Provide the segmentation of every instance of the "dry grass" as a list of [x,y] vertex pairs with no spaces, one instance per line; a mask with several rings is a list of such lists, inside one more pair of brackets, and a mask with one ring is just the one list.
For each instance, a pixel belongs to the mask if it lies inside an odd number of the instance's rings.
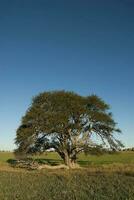
[[29,170],[11,167],[6,161],[9,159],[14,159],[13,154],[9,153],[8,154],[4,153],[0,153],[0,200],[134,200],[134,164],[133,160],[134,158],[134,154],[130,154],[129,152],[118,155],[104,155],[101,157],[85,157],[84,155],[80,155],[79,163],[81,166],[80,168],[68,170],[50,166],[52,164],[58,164],[62,162],[57,155],[53,153],[36,157],[41,164],[46,166],[45,169],[37,170]]

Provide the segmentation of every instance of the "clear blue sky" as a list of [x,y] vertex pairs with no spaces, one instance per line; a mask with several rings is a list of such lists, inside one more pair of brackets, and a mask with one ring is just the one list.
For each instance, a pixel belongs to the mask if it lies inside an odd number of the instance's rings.
[[39,0],[1,0],[0,3],[0,149],[14,149],[14,144],[15,132],[20,122],[21,117],[25,112],[29,105],[32,97],[42,91],[59,89],[72,90],[83,95],[95,93],[100,96],[111,105],[111,109],[117,122],[123,133],[120,138],[126,146],[134,146],[134,53],[134,0]]

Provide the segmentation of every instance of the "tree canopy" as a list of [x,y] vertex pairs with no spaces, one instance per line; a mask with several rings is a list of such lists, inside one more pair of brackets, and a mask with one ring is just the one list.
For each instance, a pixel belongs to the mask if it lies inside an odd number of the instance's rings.
[[101,143],[93,142],[92,139],[92,135],[97,135],[100,139],[102,141],[101,145],[116,150],[122,146],[121,142],[114,137],[115,132],[121,132],[116,126],[116,124],[112,116],[111,112],[109,112],[110,107],[99,97],[95,95],[90,95],[85,97],[77,94],[73,92],[59,91],[53,91],[51,92],[45,92],[38,95],[34,97],[31,104],[26,113],[22,118],[21,124],[17,130],[16,138],[16,142],[17,146],[16,153],[32,154],[38,152],[44,152],[45,150],[53,148],[61,157],[64,161],[69,167],[73,166],[76,161],[77,154],[81,152],[87,152],[92,149],[97,147]]

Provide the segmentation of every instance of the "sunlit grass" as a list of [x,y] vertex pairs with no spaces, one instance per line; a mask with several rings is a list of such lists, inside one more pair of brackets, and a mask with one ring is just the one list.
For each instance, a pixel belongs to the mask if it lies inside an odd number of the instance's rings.
[[[75,170],[43,170],[39,171],[35,170],[33,171],[29,171],[22,169],[18,169],[10,167],[7,160],[14,159],[14,154],[5,152],[0,154],[0,200],[89,200],[134,200],[134,152],[124,152],[116,154],[107,154],[100,156],[86,156],[83,154],[80,155],[78,161],[82,168]],[[58,154],[51,152],[49,153],[35,156],[34,159],[38,159],[40,162],[44,162],[49,164],[56,163],[61,163],[62,161],[58,155]]]
[[65,171],[64,173],[60,171],[52,173],[48,171],[43,172],[0,172],[0,200],[89,200],[130,200],[134,200],[134,177],[130,176],[114,174],[110,175],[106,174],[92,174],[88,172],[82,171],[75,171],[71,172]]
[[[100,156],[88,155],[87,156],[83,153],[78,156],[78,163],[82,166],[87,166],[87,167],[92,165],[96,165],[113,164],[118,164],[116,163],[125,164],[134,164],[134,152],[118,152],[120,153],[110,154],[105,154]],[[39,155],[34,156],[34,159],[38,159],[43,162],[43,159],[45,163],[49,162],[60,163],[62,162],[62,160],[57,153],[53,152],[50,152]],[[13,159],[15,158],[13,153],[7,152],[0,152],[0,165],[2,164],[6,164],[6,161],[9,159]]]

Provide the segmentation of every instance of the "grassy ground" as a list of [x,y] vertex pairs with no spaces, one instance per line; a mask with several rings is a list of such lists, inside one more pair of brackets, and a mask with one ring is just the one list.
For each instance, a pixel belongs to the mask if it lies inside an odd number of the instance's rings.
[[[97,157],[95,156],[87,156],[86,158],[84,154],[79,155],[79,163],[83,168],[76,170],[52,170],[30,171],[23,170],[17,169],[12,169],[6,161],[9,159],[13,159],[14,157],[12,153],[0,153],[0,200],[134,200],[134,153],[130,152],[122,152],[124,153],[109,155],[105,155]],[[43,162],[52,164],[62,162],[56,153],[48,153],[47,155],[37,156],[35,158]]]
[[92,174],[87,171],[67,171],[63,172],[59,171],[55,172],[46,171],[46,173],[42,172],[5,172],[3,171],[0,175],[0,200],[134,200],[134,177],[132,176],[113,174]]
[[[87,166],[95,165],[99,166],[105,164],[111,164],[115,163],[126,164],[134,164],[134,152],[124,152],[120,153],[110,154],[106,154],[99,156],[95,156],[91,155],[85,156],[85,154],[80,154],[78,158],[78,163],[82,166],[89,167]],[[36,158],[41,159],[45,161],[58,163],[62,162],[62,161],[58,155],[58,154],[52,152],[50,153],[39,156],[36,156]]]
[[[118,163],[123,164],[134,164],[134,152],[123,152],[119,153],[111,154],[106,154],[99,156],[95,156],[91,155],[85,156],[84,154],[80,154],[78,158],[78,162],[81,166],[85,166],[98,165]],[[60,157],[59,157],[57,153],[53,152],[49,152],[42,155],[38,155],[33,158],[38,159],[43,162],[50,162],[61,163],[62,161]],[[0,152],[0,165],[5,165],[7,160],[12,159],[14,159],[14,157],[13,153],[7,152]]]

